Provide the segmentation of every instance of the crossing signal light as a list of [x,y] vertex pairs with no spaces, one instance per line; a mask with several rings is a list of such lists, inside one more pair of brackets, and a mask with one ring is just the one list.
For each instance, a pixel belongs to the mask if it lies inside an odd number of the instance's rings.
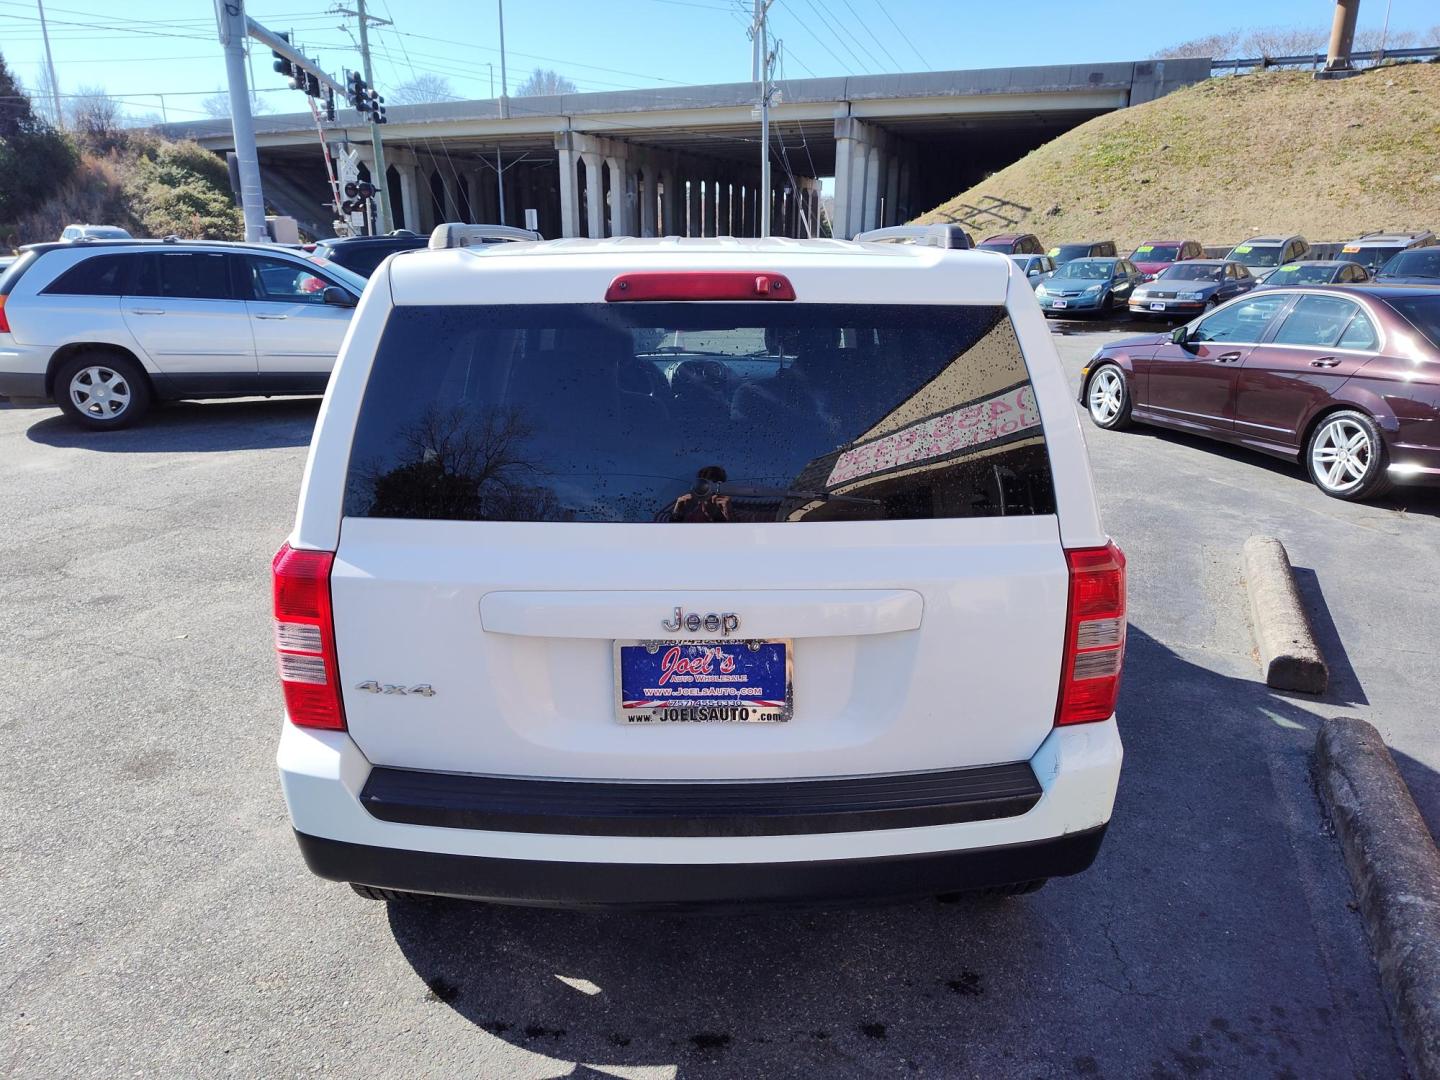
[[[296,74],[296,67],[288,58],[278,51],[272,49],[272,55],[274,59],[272,66],[276,72],[291,80],[292,89],[294,87],[294,78]],[[289,32],[276,34],[288,44],[290,39]]]
[[367,181],[347,181],[343,189],[347,199],[363,202],[372,199],[376,193],[375,185]]

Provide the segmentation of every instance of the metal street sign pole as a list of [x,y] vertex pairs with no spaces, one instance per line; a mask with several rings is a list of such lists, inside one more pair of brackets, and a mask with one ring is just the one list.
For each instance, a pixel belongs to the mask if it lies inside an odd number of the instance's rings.
[[[388,174],[385,165],[380,127],[375,121],[372,111],[370,129],[375,169],[372,181],[376,189],[375,201],[378,207],[380,231],[385,234],[392,230],[393,222],[389,200]],[[369,18],[366,13],[366,0],[356,0],[359,25],[359,39],[363,75],[367,86],[374,86],[368,35]]]
[[245,241],[264,242],[268,239],[264,204],[247,79],[244,43],[247,31],[243,0],[215,0],[218,35],[225,55],[231,116],[241,200]]

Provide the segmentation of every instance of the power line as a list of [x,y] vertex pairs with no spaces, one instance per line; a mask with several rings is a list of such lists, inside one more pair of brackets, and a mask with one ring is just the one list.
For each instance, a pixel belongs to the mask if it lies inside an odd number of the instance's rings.
[[910,38],[890,14],[882,0],[875,0],[877,6],[915,54],[925,68],[929,70],[934,70],[923,56]]
[[811,28],[805,20],[796,14],[798,25],[829,54],[842,71],[849,70],[849,65]]
[[850,0],[843,0],[846,6],[854,16],[855,20],[866,32],[884,54],[897,71],[904,70],[870,27],[868,22],[864,20],[856,10]]

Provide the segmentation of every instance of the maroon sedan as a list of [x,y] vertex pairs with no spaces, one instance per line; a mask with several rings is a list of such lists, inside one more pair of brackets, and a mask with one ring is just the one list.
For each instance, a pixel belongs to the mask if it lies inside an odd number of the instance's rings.
[[1381,494],[1395,481],[1440,484],[1440,289],[1421,287],[1320,287],[1266,289],[1248,293],[1166,334],[1129,338],[1098,349],[1082,372],[1080,400],[1100,428],[1122,428],[1134,421],[1197,433],[1305,464],[1313,481],[1325,494],[1351,501]]
[[1176,262],[1204,258],[1205,253],[1202,245],[1197,240],[1149,240],[1140,244],[1130,256],[1131,260],[1143,273],[1157,275]]

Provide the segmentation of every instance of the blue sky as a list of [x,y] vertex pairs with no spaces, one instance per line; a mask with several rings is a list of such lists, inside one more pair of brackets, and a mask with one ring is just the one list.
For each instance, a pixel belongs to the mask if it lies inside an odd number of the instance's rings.
[[[986,0],[774,0],[772,27],[784,44],[784,74],[793,77],[1138,59],[1171,44],[1219,30],[1275,26],[1328,27],[1334,5],[1328,0],[1227,0],[1212,4],[1105,0]],[[747,0],[510,0],[505,12],[508,67],[512,87],[537,65],[557,70],[588,90],[748,80],[751,48],[745,35]],[[207,0],[108,0],[48,0],[51,41],[62,93],[86,86],[102,86],[136,113],[159,112],[162,92],[169,120],[198,119],[203,97],[224,85],[211,5]],[[420,73],[441,73],[463,97],[490,97],[491,67],[498,85],[500,73],[495,0],[369,0],[372,12],[396,23],[373,36],[380,91]],[[334,0],[250,0],[249,14],[276,30],[294,29],[298,41],[333,71],[359,65],[342,16],[327,13]],[[34,0],[0,0],[0,51],[25,84],[34,86],[44,57]],[[1421,31],[1440,22],[1437,0],[1391,0],[1391,29]],[[271,70],[268,51],[257,51],[253,66],[256,84],[273,111],[299,110],[304,101],[294,92],[273,92],[282,82]],[[1360,25],[1378,29],[1385,15],[1386,0],[1363,0]]]

